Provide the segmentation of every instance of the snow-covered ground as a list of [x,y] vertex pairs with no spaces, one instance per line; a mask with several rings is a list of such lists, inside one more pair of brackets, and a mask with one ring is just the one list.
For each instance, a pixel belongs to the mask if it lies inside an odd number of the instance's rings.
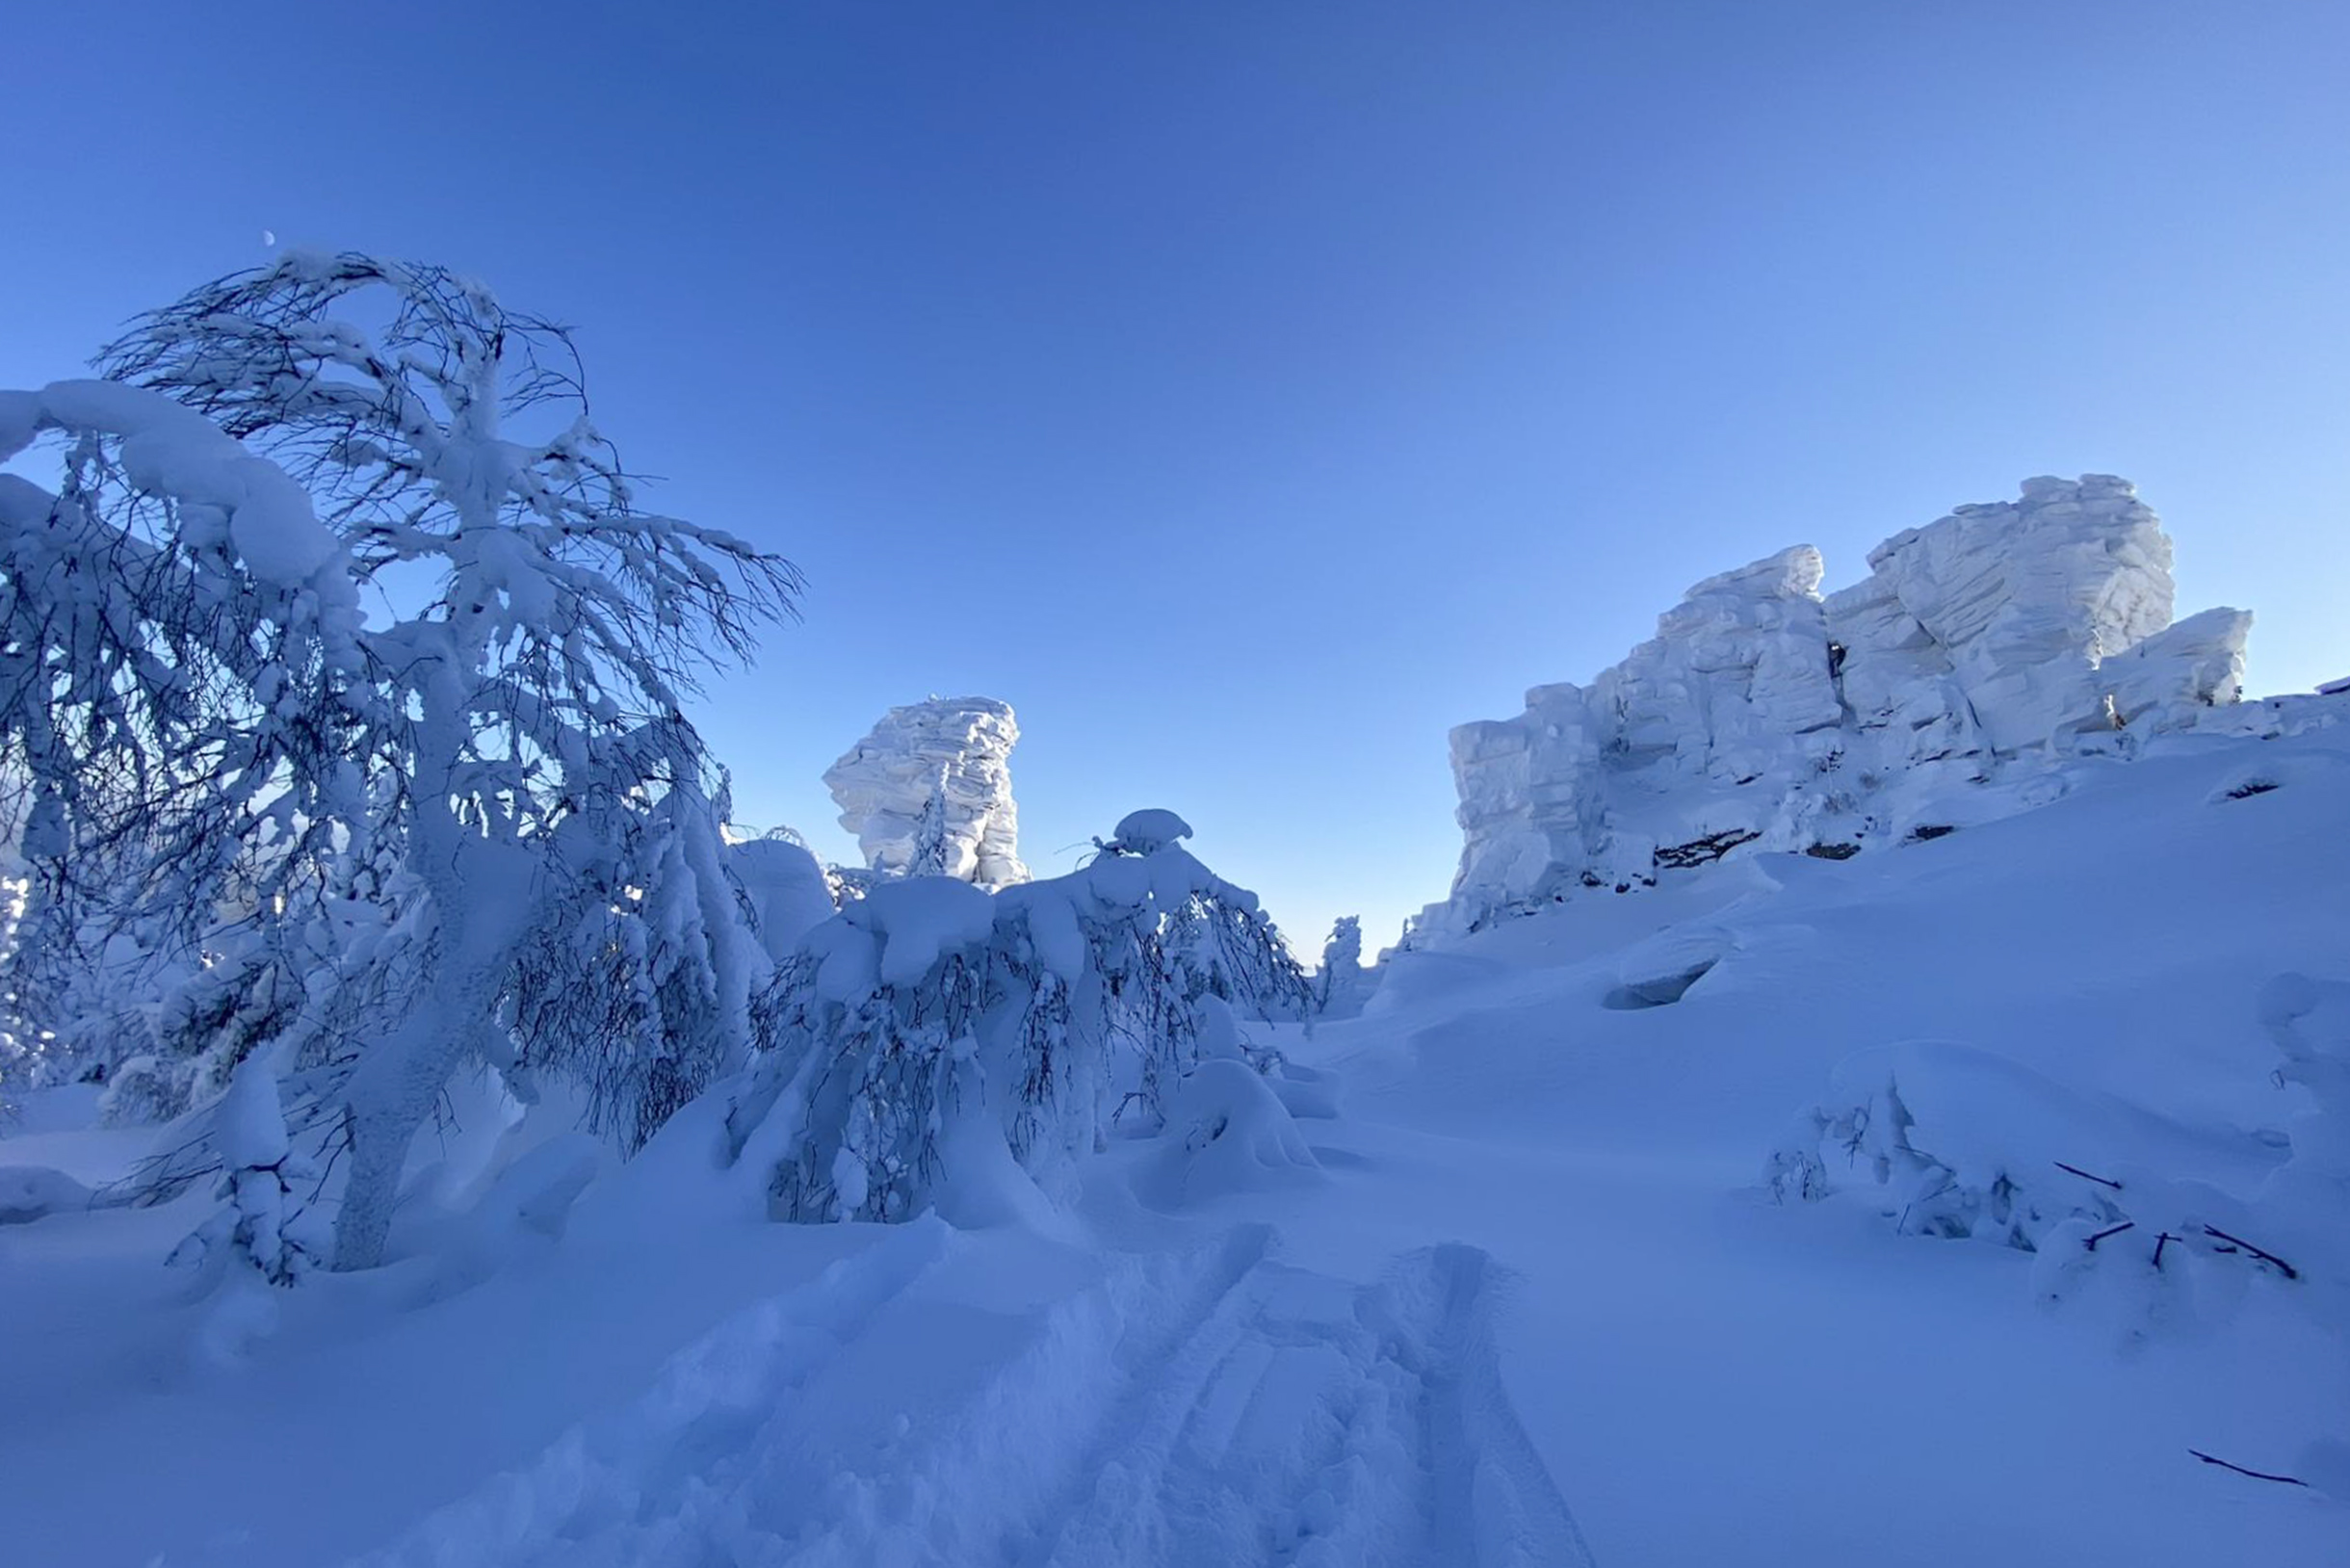
[[[1624,895],[1596,890],[1437,951],[1400,954],[1361,1019],[1268,1031],[1292,1065],[1287,1119],[1265,1094],[1184,1094],[1164,1137],[1118,1142],[1087,1163],[1074,1208],[1007,1201],[993,1227],[774,1224],[755,1185],[709,1161],[716,1102],[690,1107],[630,1165],[602,1169],[563,1220],[560,1147],[460,1227],[386,1267],[277,1291],[278,1332],[233,1358],[160,1260],[207,1210],[202,1191],[164,1210],[68,1212],[0,1229],[0,1514],[12,1564],[244,1568],[298,1564],[1564,1564],[2334,1565],[2350,1560],[2350,1485],[2319,1465],[2306,1488],[2229,1473],[2188,1451],[2287,1474],[2350,1435],[2350,1346],[2337,1281],[2200,1253],[2153,1281],[2135,1253],[2050,1301],[2045,1259],[1997,1241],[1903,1234],[1905,1197],[1829,1157],[1827,1202],[1774,1201],[1764,1172],[1805,1113],[1882,1070],[1899,1079],[1919,1150],[1944,1127],[1953,1166],[2001,1159],[2029,1195],[2060,1162],[2141,1161],[2258,1209],[2307,1091],[2285,1084],[2257,999],[2280,972],[2350,977],[2350,724],[2277,741],[2184,735],[2136,762],[2082,762],[2052,804],[1847,861],[1747,852]],[[0,1158],[102,1185],[153,1135],[85,1131],[89,1094],[37,1097]]]

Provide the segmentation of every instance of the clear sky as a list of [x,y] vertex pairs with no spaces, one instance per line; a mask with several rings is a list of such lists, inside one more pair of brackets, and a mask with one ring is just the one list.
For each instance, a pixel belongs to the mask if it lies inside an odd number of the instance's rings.
[[2254,690],[2299,690],[2350,668],[2350,6],[2339,0],[1930,4],[1885,0],[1262,4],[251,4],[17,5],[0,24],[8,136],[0,386],[69,376],[123,316],[265,255],[264,238],[445,262],[488,279],[509,303],[578,324],[600,418],[666,510],[727,525],[793,557],[812,577],[807,617],[703,708],[748,823],[789,823],[848,859],[818,775],[888,706],[934,693],[1005,697],[1025,726],[1014,767],[1028,860],[1049,874],[1135,805],[1183,811],[1209,864],[1258,890],[1302,947],[1355,910],[1373,947],[1447,887],[1456,848],[1445,730],[1615,661],[1692,580],[1805,540],[1842,586],[1876,540],[2043,472],[2129,475],[2177,538],[2181,613],[2223,602],[2256,609]]

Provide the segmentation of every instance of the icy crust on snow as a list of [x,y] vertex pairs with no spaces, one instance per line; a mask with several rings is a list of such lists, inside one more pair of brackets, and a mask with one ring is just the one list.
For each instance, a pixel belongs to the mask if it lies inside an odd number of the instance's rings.
[[[2018,501],[1970,506],[1876,546],[1865,581],[1822,598],[1822,556],[1807,544],[1702,581],[1659,619],[1658,635],[1589,683],[1534,687],[1518,718],[1459,725],[1449,737],[1465,847],[1451,899],[1420,922],[1432,935],[1468,928],[1496,910],[1552,898],[1578,884],[1625,887],[1653,880],[1657,868],[1700,864],[1739,846],[1848,853],[1963,817],[1981,821],[1989,799],[1945,810],[1952,793],[2006,773],[2024,779],[2081,751],[2165,731],[2231,726],[2219,714],[2240,698],[2249,613],[2219,608],[2173,623],[2172,542],[2126,480],[2092,475],[2026,480]],[[1988,814],[2039,803],[2028,789]]]
[[894,708],[822,776],[840,809],[840,825],[856,836],[869,869],[901,874],[914,867],[933,796],[943,797],[943,874],[991,889],[1024,881],[1031,875],[1017,854],[1017,817],[1007,760],[1020,735],[1012,708],[1000,700],[976,697],[936,698]]

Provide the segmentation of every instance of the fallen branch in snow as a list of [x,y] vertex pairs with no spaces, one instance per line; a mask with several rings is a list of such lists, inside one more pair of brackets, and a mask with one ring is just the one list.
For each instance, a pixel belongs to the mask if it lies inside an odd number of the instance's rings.
[[2135,1228],[2135,1221],[2126,1220],[2120,1223],[2110,1226],[2084,1239],[2084,1250],[2094,1251],[2099,1242],[2110,1237]]
[[2299,1271],[2284,1260],[2243,1240],[2206,1224],[2203,1226],[2204,1233],[2214,1240],[2229,1244],[2213,1249],[2224,1252],[2239,1248],[2259,1261],[2273,1265],[2288,1279],[2299,1279]]
[[2053,1161],[2056,1167],[2075,1175],[2115,1190],[2121,1190],[2123,1184],[2118,1181],[2093,1174],[2061,1161]]
[[2243,1467],[2196,1450],[2188,1449],[2189,1453],[2200,1461],[2254,1478],[2307,1488],[2309,1483],[2297,1477],[2264,1473]]

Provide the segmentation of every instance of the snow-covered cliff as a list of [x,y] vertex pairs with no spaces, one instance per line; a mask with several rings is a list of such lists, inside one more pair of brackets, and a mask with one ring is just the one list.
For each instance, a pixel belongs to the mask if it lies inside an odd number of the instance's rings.
[[1030,879],[1017,852],[1017,817],[1007,761],[1020,734],[1010,705],[986,697],[934,698],[891,709],[868,735],[829,769],[822,779],[841,809],[840,824],[857,838],[870,869],[901,874],[914,867],[926,835],[936,838],[937,871],[991,889]]
[[1518,718],[1461,725],[1450,735],[1465,849],[1451,899],[1422,917],[1421,930],[1437,934],[1586,885],[1629,886],[1746,845],[1840,856],[1963,821],[1997,816],[2062,791],[2052,768],[2085,752],[2129,751],[2147,735],[2198,726],[2240,696],[2249,613],[2215,609],[2174,623],[2170,539],[2126,480],[2091,475],[2026,480],[2019,501],[1967,507],[1871,550],[1865,581],[1822,598],[1820,553],[1802,545],[1699,583],[1658,621],[1658,635],[1588,684],[1535,687]]

